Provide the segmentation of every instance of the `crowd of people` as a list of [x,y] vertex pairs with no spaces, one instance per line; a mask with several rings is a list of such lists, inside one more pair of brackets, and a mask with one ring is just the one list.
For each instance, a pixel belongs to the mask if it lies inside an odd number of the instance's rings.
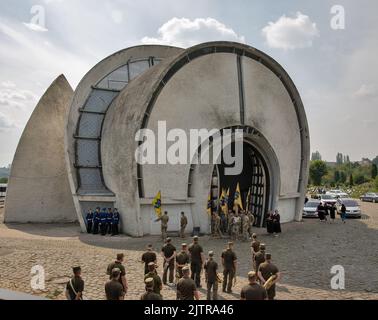
[[[328,216],[330,219],[330,223],[334,223],[336,218],[337,208],[336,209],[336,204],[334,203],[329,204],[325,202],[320,202],[317,208],[318,217],[321,222],[328,222]],[[340,209],[342,222],[345,224],[346,222],[346,208],[345,204],[342,204]]]
[[120,215],[117,209],[108,208],[108,209],[97,207],[95,211],[91,210],[90,208],[85,218],[87,233],[92,234],[100,234],[104,236],[108,234],[114,236],[119,234]]
[[[143,277],[141,281],[145,287],[145,292],[139,299],[144,300],[163,300],[162,290],[164,285],[176,289],[176,300],[200,300],[199,290],[203,287],[202,281],[205,280],[206,300],[219,300],[218,289],[221,284],[222,292],[231,294],[236,283],[236,277],[238,265],[238,260],[234,248],[234,242],[228,242],[227,246],[221,255],[221,266],[219,266],[215,252],[210,250],[205,256],[199,237],[195,236],[191,244],[182,243],[180,250],[176,249],[171,238],[167,238],[161,250],[161,255],[163,259],[163,268],[161,277],[158,271],[158,257],[151,244],[147,248],[140,260],[143,265]],[[252,269],[247,275],[248,281],[240,293],[240,300],[274,300],[276,293],[276,283],[280,280],[281,275],[277,267],[272,261],[272,255],[266,252],[266,245],[259,242],[256,234],[252,234],[251,253]],[[118,254],[115,261],[109,264],[106,271],[109,279],[104,288],[106,300],[124,300],[128,293],[128,285],[124,263],[124,254]],[[73,270],[74,274],[71,280],[66,285],[66,297],[70,300],[83,300],[84,282],[81,276],[81,268],[76,266]],[[219,273],[222,268],[224,273]]]

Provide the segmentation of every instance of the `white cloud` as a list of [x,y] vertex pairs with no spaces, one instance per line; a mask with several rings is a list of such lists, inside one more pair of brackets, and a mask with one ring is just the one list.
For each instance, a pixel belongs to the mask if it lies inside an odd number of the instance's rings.
[[232,29],[213,18],[197,18],[193,20],[185,18],[177,18],[175,17],[163,24],[158,30],[158,37],[145,37],[142,39],[142,43],[147,44],[157,44],[172,45],[185,48],[207,41],[215,41],[219,40],[230,41],[245,42],[244,36],[240,36]]
[[362,84],[358,90],[353,93],[353,96],[356,98],[370,98],[378,96],[378,89],[376,85],[372,84]]
[[7,116],[0,112],[0,132],[5,132],[10,130],[11,129],[16,128],[16,126],[13,121],[10,120]]
[[319,32],[315,22],[314,24],[309,17],[299,12],[297,12],[294,18],[282,16],[275,22],[271,22],[261,30],[268,46],[273,48],[277,48],[286,50],[293,49],[311,47],[315,38],[319,36]]

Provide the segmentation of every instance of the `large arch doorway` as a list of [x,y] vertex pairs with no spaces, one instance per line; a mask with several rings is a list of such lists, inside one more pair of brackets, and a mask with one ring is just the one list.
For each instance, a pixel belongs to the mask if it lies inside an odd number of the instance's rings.
[[[238,183],[240,184],[240,189],[242,201],[244,209],[250,210],[255,216],[255,227],[264,227],[266,222],[267,214],[270,209],[271,189],[271,179],[269,170],[265,160],[259,151],[250,143],[244,140],[243,145],[243,171],[238,175],[225,175],[225,168],[230,167],[223,162],[223,156],[221,163],[214,166],[211,187],[211,193],[213,201],[213,210],[218,212],[220,211],[219,200],[223,190],[229,190],[229,208],[232,208],[234,197]],[[232,143],[231,148],[235,148]],[[250,192],[250,197],[247,196]]]

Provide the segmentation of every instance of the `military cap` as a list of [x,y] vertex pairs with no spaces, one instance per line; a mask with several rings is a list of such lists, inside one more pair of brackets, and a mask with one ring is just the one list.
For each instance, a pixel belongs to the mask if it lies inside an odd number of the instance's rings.
[[209,251],[208,255],[211,257],[215,256],[214,255],[214,251]]
[[152,287],[153,285],[154,279],[152,278],[147,278],[145,281],[145,283],[147,286]]
[[151,266],[155,267],[155,263],[154,262],[150,262],[149,264],[148,262],[148,267],[153,267]]
[[265,250],[266,249],[266,245],[264,244],[260,244],[260,248],[261,250]]
[[190,271],[190,270],[189,266],[184,266],[182,269],[183,273],[185,271]]
[[272,258],[272,255],[269,253],[266,253],[265,257],[268,261],[269,260]]
[[234,245],[234,243],[232,242],[228,242],[229,247],[230,246]]
[[256,272],[254,271],[250,271],[248,274],[248,278],[253,278],[257,276]]
[[112,275],[113,277],[117,277],[121,272],[122,271],[118,268],[114,268],[113,270],[112,268]]
[[182,247],[187,247],[187,243],[182,243]]
[[171,238],[167,238],[166,241],[168,243],[172,241],[172,239]]
[[199,240],[199,237],[198,236],[194,236],[193,239],[195,241]]
[[80,271],[81,271],[81,267],[79,266],[75,267],[72,268],[72,269],[74,273],[76,273]]

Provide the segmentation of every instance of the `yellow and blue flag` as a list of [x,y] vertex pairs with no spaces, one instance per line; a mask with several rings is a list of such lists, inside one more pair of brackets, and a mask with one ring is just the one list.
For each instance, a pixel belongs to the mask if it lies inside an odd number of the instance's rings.
[[237,205],[242,209],[243,209],[243,206],[241,196],[240,187],[239,183],[238,183],[236,191],[234,197],[234,206]]
[[207,210],[208,215],[211,216],[212,214],[212,203],[211,192],[210,192],[208,197]]
[[222,193],[220,199],[220,206],[225,215],[228,215],[228,193],[227,195],[225,189],[222,189]]
[[161,218],[162,214],[162,208],[161,195],[161,191],[159,191],[157,195],[154,199],[152,203],[153,206],[156,214],[158,218]]

